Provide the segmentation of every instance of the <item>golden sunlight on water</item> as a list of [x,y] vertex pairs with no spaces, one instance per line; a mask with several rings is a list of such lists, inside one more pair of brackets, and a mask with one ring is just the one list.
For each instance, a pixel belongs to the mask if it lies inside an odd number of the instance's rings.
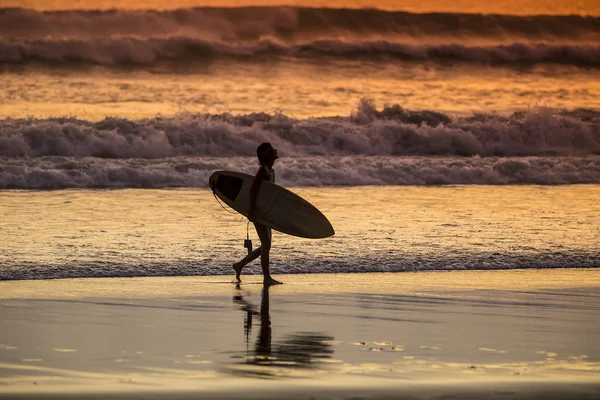
[[[552,187],[532,186],[375,187],[328,188],[299,188],[294,190],[317,206],[329,218],[336,230],[336,236],[324,240],[312,241],[275,233],[272,255],[274,272],[279,273],[373,272],[443,269],[497,269],[596,266],[600,240],[600,185],[573,185]],[[3,252],[0,256],[0,273],[5,279],[167,275],[230,275],[232,262],[243,256],[242,242],[246,235],[246,221],[238,214],[225,212],[207,190],[67,190],[52,192],[0,192],[3,215],[0,239]],[[260,272],[260,267],[253,266],[247,272]],[[250,230],[251,237],[258,242],[254,231]]]
[[378,8],[388,10],[398,10],[416,12],[453,12],[515,14],[521,15],[534,14],[579,14],[600,15],[600,4],[594,0],[557,0],[550,2],[538,0],[505,0],[490,2],[483,2],[475,0],[442,1],[438,0],[389,0],[379,1],[375,3],[369,0],[313,0],[309,2],[305,0],[227,0],[223,1],[213,0],[176,0],[167,2],[163,0],[139,0],[135,1],[119,0],[100,0],[96,1],[84,0],[0,0],[0,7],[20,7],[49,10],[68,9],[100,9],[121,8],[144,9],[167,9],[202,6],[223,7],[264,6],[277,6],[283,4],[291,6],[327,7],[336,8]]
[[470,116],[481,111],[504,114],[537,106],[573,109],[582,106],[600,108],[600,83],[594,70],[552,66],[530,67],[525,71],[476,65],[458,70],[432,65],[424,69],[411,63],[327,61],[318,64],[290,60],[266,64],[252,63],[244,66],[216,61],[201,65],[192,63],[186,73],[157,75],[146,71],[127,72],[113,71],[100,67],[84,71],[46,72],[34,69],[0,75],[0,94],[6,97],[0,115],[14,118],[68,116],[96,121],[112,116],[134,119],[157,116],[171,116],[182,112],[247,114],[254,112],[282,113],[292,118],[308,118],[318,116],[348,116],[355,110],[361,97],[368,96],[377,99],[378,105],[397,104],[411,110],[434,110],[455,115]]

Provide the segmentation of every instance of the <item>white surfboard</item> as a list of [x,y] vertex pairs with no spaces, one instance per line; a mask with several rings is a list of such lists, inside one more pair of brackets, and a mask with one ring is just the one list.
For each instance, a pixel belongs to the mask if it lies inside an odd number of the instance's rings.
[[[268,181],[262,181],[257,198],[257,209],[256,222],[281,232],[291,235],[306,238],[326,238],[334,235],[334,229],[326,217],[314,206],[299,196],[284,188]],[[222,201],[241,214],[248,217],[250,201],[250,191],[255,177],[247,174],[230,171],[216,171],[209,179],[209,186]]]

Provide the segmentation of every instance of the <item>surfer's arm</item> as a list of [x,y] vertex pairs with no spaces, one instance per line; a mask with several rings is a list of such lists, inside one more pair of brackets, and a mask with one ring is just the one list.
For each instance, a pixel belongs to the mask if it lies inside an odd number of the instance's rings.
[[254,179],[250,192],[250,201],[249,216],[248,218],[252,220],[254,215],[256,211],[256,204],[259,188],[263,181],[268,179],[268,176],[264,168],[261,167],[257,173]]

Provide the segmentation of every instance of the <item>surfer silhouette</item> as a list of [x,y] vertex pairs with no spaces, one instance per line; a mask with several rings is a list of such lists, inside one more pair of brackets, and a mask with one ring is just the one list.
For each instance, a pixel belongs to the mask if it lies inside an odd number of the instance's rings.
[[250,192],[250,209],[248,218],[254,225],[262,245],[233,265],[236,275],[236,280],[241,283],[241,277],[242,269],[249,263],[260,256],[263,275],[263,283],[266,285],[280,284],[282,283],[271,277],[269,264],[270,260],[270,252],[272,240],[272,232],[270,228],[255,221],[256,216],[258,215],[260,210],[256,206],[258,193],[261,183],[265,181],[275,182],[275,172],[273,169],[274,162],[278,157],[278,151],[269,143],[263,143],[257,147],[257,155],[260,166],[255,176]]

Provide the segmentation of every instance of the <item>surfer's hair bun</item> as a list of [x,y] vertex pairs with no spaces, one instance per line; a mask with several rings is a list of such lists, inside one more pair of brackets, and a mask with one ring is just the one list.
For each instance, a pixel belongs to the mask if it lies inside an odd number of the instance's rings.
[[271,144],[268,142],[264,142],[257,147],[257,156],[260,164],[262,165],[267,164],[269,160],[266,158],[264,153],[267,149],[271,147]]

